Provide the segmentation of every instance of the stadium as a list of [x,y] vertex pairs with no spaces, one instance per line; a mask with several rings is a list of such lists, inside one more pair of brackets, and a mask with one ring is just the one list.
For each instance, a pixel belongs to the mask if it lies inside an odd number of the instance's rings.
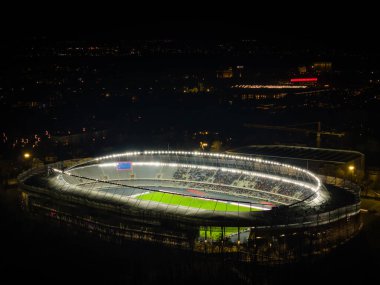
[[[76,205],[95,208],[120,214],[133,224],[134,237],[200,252],[211,253],[229,252],[241,260],[266,263],[281,263],[294,261],[304,256],[322,253],[351,238],[361,229],[359,192],[352,183],[349,189],[324,184],[318,175],[303,168],[272,160],[268,160],[253,156],[217,153],[178,151],[134,151],[78,161],[66,161],[27,171],[19,176],[21,188],[29,192],[45,196],[54,197],[54,201],[65,201]],[[119,230],[125,232],[121,235],[132,237],[128,232],[129,226],[121,226],[121,222],[107,224],[103,221],[102,233],[108,232],[108,226],[115,230],[115,224],[120,225]],[[142,234],[135,234],[139,226]],[[71,215],[66,212],[61,210],[62,215]],[[42,202],[33,204],[37,208]]]

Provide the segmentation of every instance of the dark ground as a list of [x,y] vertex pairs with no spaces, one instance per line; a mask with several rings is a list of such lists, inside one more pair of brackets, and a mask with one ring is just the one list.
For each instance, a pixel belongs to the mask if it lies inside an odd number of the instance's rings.
[[235,265],[208,257],[135,243],[126,244],[121,246],[98,240],[85,234],[80,234],[73,228],[61,228],[31,217],[21,210],[21,204],[15,189],[2,190],[0,192],[0,226],[1,230],[0,257],[0,284],[23,284],[32,282],[38,284],[55,284],[59,283],[72,284],[80,283],[91,284],[155,284],[159,282],[165,284],[303,284],[372,284],[380,264],[380,206],[378,201],[365,200],[362,207],[371,210],[363,215],[364,228],[358,236],[348,243],[340,247],[321,260],[288,266],[265,268],[259,268],[246,265]]

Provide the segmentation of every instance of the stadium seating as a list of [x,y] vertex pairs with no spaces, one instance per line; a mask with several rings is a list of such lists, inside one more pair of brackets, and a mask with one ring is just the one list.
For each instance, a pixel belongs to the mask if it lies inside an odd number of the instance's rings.
[[[258,175],[239,172],[232,172],[224,171],[220,168],[206,169],[201,167],[187,166],[174,166],[166,164],[154,165],[135,164],[131,169],[125,170],[118,170],[115,165],[95,165],[79,167],[70,170],[71,176],[65,175],[65,179],[68,183],[85,187],[94,187],[94,180],[99,180],[97,187],[104,187],[102,181],[123,181],[123,185],[137,186],[174,187],[198,189],[203,191],[220,193],[255,199],[264,200],[270,202],[284,204],[290,204],[305,199],[314,193],[309,189],[296,184],[262,177]],[[292,173],[291,178],[299,178],[301,174],[296,174]]]

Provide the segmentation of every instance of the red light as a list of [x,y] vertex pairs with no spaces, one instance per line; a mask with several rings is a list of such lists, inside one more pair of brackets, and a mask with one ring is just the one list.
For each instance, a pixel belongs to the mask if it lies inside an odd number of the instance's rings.
[[317,78],[293,78],[289,81],[293,83],[294,82],[315,82],[319,79]]

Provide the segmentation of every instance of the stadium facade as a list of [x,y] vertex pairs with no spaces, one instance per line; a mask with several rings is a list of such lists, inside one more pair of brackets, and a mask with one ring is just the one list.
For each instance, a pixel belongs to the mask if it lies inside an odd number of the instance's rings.
[[[243,261],[261,263],[287,263],[325,252],[354,236],[361,228],[359,190],[353,182],[347,188],[335,185],[324,184],[319,176],[304,168],[256,156],[182,151],[135,151],[79,161],[66,161],[27,171],[19,176],[20,185],[24,192],[24,203],[29,209],[59,220],[68,220],[84,227],[97,228],[104,237],[123,237],[127,240],[138,239],[205,253],[227,253]],[[104,214],[81,220],[81,215],[71,213],[85,207],[96,209]],[[110,220],[110,214],[118,217]],[[96,226],[88,221],[97,221]]]
[[229,154],[235,154],[251,155],[260,158],[289,164],[309,170],[317,174],[322,181],[327,184],[333,184],[339,186],[344,186],[344,183],[349,181],[358,182],[362,180],[365,175],[365,158],[364,154],[357,151],[350,150],[330,149],[298,146],[278,145],[250,145],[228,151]]

